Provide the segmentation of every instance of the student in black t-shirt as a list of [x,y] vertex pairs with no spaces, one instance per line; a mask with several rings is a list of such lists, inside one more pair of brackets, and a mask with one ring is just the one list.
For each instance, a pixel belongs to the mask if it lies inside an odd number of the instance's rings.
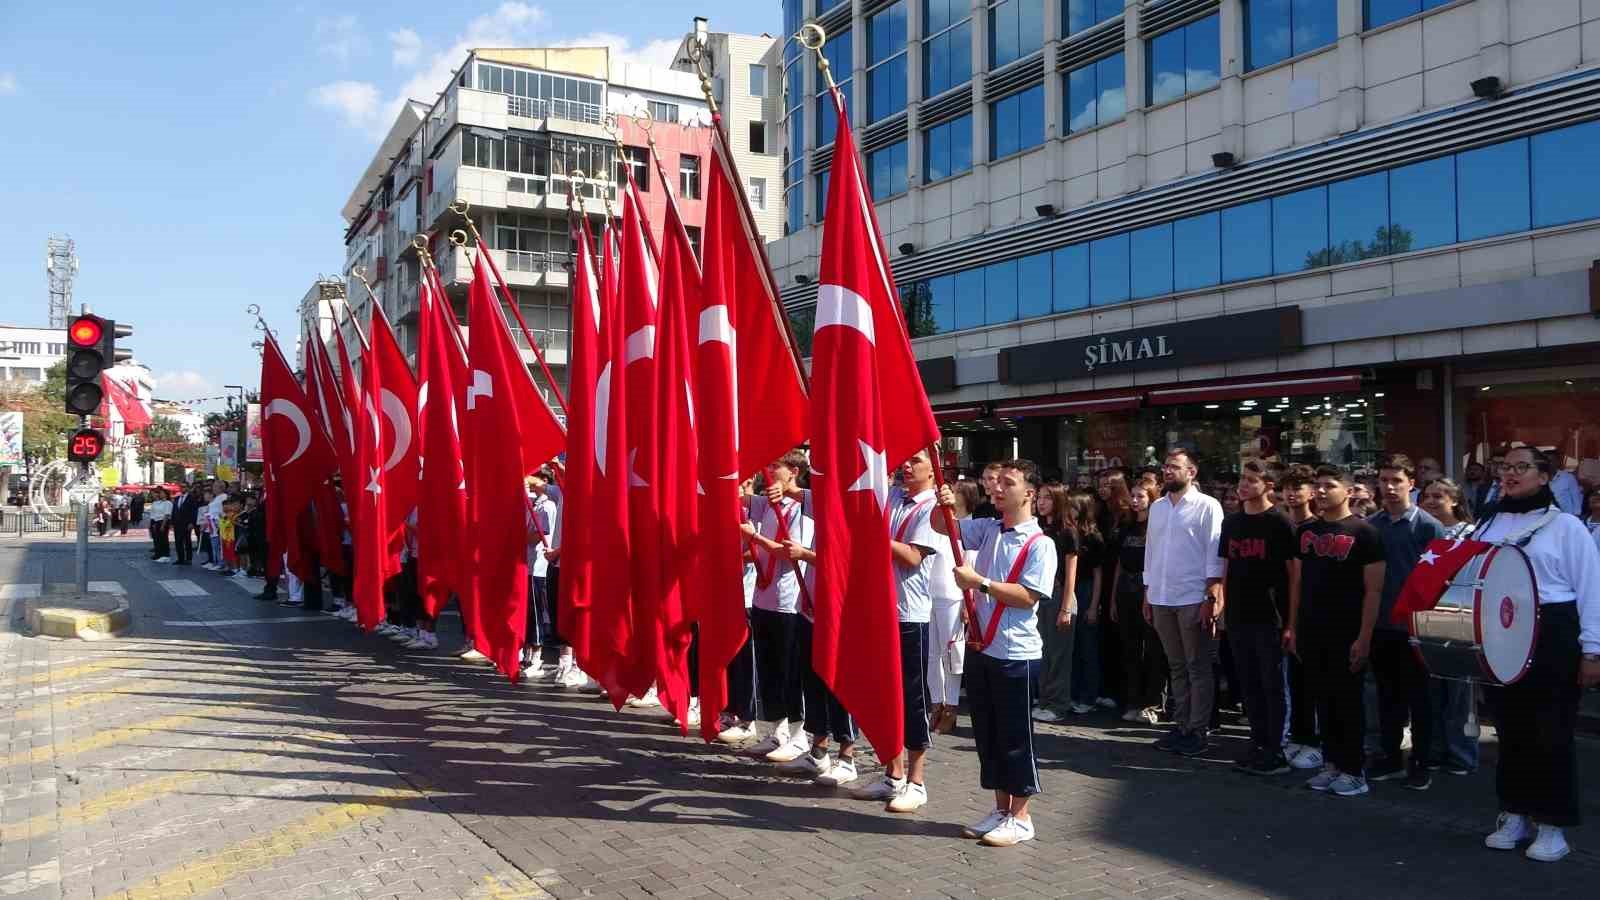
[[1225,621],[1239,688],[1249,717],[1253,745],[1235,767],[1253,774],[1285,774],[1291,769],[1283,753],[1285,704],[1282,635],[1289,616],[1289,582],[1299,571],[1298,549],[1294,527],[1272,507],[1272,493],[1280,479],[1281,469],[1255,459],[1244,462],[1236,490],[1242,509],[1224,519],[1218,553],[1224,559]]
[[1306,783],[1308,788],[1343,796],[1367,794],[1363,747],[1365,723],[1363,680],[1380,603],[1385,571],[1385,556],[1380,536],[1373,526],[1350,512],[1351,476],[1344,470],[1331,465],[1318,468],[1314,493],[1319,519],[1306,523],[1298,533],[1301,570],[1297,588],[1291,595],[1289,629],[1284,633],[1285,648],[1303,660],[1321,726],[1325,769]]
[[1121,643],[1121,659],[1124,669],[1123,721],[1156,725],[1160,717],[1161,692],[1167,681],[1168,665],[1158,634],[1143,615],[1144,588],[1143,574],[1149,507],[1159,497],[1158,488],[1143,482],[1136,482],[1128,493],[1130,516],[1119,526],[1114,578],[1115,599],[1110,613]]

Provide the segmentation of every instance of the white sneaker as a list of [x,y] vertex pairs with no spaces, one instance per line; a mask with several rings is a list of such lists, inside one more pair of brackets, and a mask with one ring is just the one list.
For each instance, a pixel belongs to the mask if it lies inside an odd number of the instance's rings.
[[1536,831],[1532,822],[1525,816],[1519,814],[1503,813],[1498,817],[1497,830],[1486,837],[1484,843],[1487,848],[1499,850],[1515,850],[1520,842],[1536,838]]
[[1083,715],[1093,711],[1095,707],[1091,704],[1074,702],[1070,707],[1070,711],[1074,714],[1079,715]]
[[574,665],[568,670],[567,675],[559,682],[563,688],[575,690],[583,690],[597,688],[598,686],[586,673]]
[[1553,862],[1558,861],[1570,853],[1570,847],[1565,840],[1563,827],[1540,824],[1536,840],[1525,850],[1525,855],[1528,859],[1543,862]]
[[561,677],[564,673],[557,667],[545,665],[542,661],[529,668],[528,679],[543,682],[559,682]]
[[833,763],[832,757],[826,753],[820,758],[808,753],[779,765],[778,770],[785,774],[799,775],[813,779],[826,774],[831,770]]
[[470,647],[458,655],[458,658],[467,661],[477,662],[482,661],[487,661],[488,657],[479,651],[474,647]]
[[1130,709],[1122,714],[1121,719],[1123,722],[1136,723],[1143,721],[1143,711],[1136,709]]
[[249,577],[244,569],[236,569],[231,577],[235,579],[244,580]]
[[788,743],[766,754],[766,759],[771,762],[782,763],[792,761],[809,752],[811,743],[803,729],[796,729],[792,733]]
[[661,705],[658,697],[656,688],[652,686],[643,697],[630,697],[625,702],[625,706],[631,708],[656,708]]
[[1064,718],[1052,710],[1044,707],[1040,707],[1033,710],[1031,714],[1032,721],[1049,724],[1062,721]]
[[436,649],[437,645],[436,640],[432,635],[425,632],[421,632],[415,637],[404,644],[403,648],[409,650],[427,650]]
[[1031,822],[1024,822],[1008,814],[1003,821],[995,828],[982,836],[981,843],[990,846],[999,847],[1012,846],[1035,838],[1035,830]]
[[348,622],[352,622],[356,621],[358,614],[354,605],[347,605],[342,607],[334,613],[336,617]]
[[814,779],[817,784],[828,787],[837,787],[855,781],[858,776],[857,769],[852,759],[840,758],[834,762],[827,772],[820,775]]
[[739,744],[754,738],[756,733],[749,725],[735,723],[719,732],[715,739],[719,742],[726,744]]
[[686,714],[688,727],[698,727],[701,723],[701,712],[698,698],[692,698]]
[[787,720],[782,720],[776,724],[769,735],[748,750],[753,755],[764,757],[769,753],[775,751],[788,743],[790,736],[790,727]]
[[401,627],[397,627],[388,634],[389,639],[398,643],[407,643],[414,639],[416,635],[415,629]]
[[1336,796],[1349,797],[1364,795],[1370,791],[1366,778],[1345,773],[1341,773],[1329,786],[1328,791]]
[[1009,812],[1004,810],[993,810],[986,817],[975,824],[964,828],[963,833],[967,838],[981,838],[996,828],[1009,816]]
[[1140,711],[1141,716],[1145,722],[1151,725],[1155,725],[1159,724],[1160,718],[1160,711],[1155,707],[1147,707]]
[[908,813],[916,811],[926,804],[929,799],[925,785],[906,781],[898,793],[887,802],[886,810],[895,813]]
[[901,791],[906,782],[904,779],[893,779],[885,773],[877,780],[852,792],[854,799],[885,802],[891,799]]
[[1341,777],[1341,773],[1332,766],[1326,766],[1320,773],[1314,776],[1306,782],[1306,787],[1312,790],[1320,792],[1327,792],[1336,780]]
[[170,564],[173,562],[173,558],[169,556],[159,558],[154,562],[165,564]]
[[1291,767],[1297,770],[1307,771],[1322,768],[1325,763],[1323,755],[1319,749],[1311,747],[1302,746],[1300,750],[1289,759]]

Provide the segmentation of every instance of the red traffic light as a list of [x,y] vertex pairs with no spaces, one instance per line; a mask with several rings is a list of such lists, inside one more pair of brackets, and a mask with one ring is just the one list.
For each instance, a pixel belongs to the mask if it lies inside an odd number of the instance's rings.
[[69,340],[75,347],[98,347],[104,335],[104,328],[102,322],[98,317],[86,315],[79,317],[72,322],[68,329]]
[[101,432],[95,429],[86,428],[75,431],[69,443],[68,454],[68,460],[72,462],[93,462],[102,455],[105,445],[105,439]]

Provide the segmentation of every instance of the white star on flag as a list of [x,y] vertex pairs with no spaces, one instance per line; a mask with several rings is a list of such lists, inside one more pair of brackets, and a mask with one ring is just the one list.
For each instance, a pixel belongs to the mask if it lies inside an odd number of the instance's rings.
[[365,490],[371,493],[375,496],[381,493],[382,489],[379,483],[379,478],[381,474],[381,469],[374,467],[371,471],[369,482]]
[[1419,563],[1433,565],[1440,557],[1430,550],[1426,550],[1419,558]]
[[885,508],[889,483],[889,476],[886,461],[886,451],[877,450],[863,440],[857,439],[865,464],[865,470],[847,490],[852,491],[871,490],[876,498],[880,509]]

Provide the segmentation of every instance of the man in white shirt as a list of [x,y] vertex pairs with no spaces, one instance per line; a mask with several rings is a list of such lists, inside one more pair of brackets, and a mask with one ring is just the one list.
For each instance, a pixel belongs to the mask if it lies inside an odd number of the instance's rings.
[[156,489],[155,494],[156,500],[145,509],[153,542],[152,557],[156,562],[167,563],[172,562],[168,534],[169,521],[173,510],[173,505],[164,489]]
[[[1030,798],[1041,791],[1033,749],[1031,708],[1036,689],[1043,646],[1036,619],[1039,603],[1049,600],[1056,581],[1057,561],[1054,543],[1044,535],[1033,515],[1034,500],[1042,484],[1036,465],[1024,459],[1002,463],[994,496],[999,519],[966,519],[959,522],[963,547],[976,548],[973,564],[954,567],[955,581],[961,589],[978,591],[965,666],[965,679],[980,767],[980,786],[994,792],[995,810],[963,833],[991,846],[1009,846],[1033,839],[1036,833],[1029,811]],[[955,495],[946,484],[938,492],[940,504],[953,509],[956,505]],[[945,535],[948,527],[942,515],[933,517],[933,530]]]
[[1574,474],[1563,467],[1563,454],[1559,451],[1553,451],[1545,455],[1550,463],[1553,474],[1549,486],[1561,511],[1582,518],[1586,512],[1583,508],[1584,491]]
[[224,571],[226,568],[221,547],[220,525],[224,512],[224,504],[230,499],[228,481],[218,479],[215,483],[213,497],[207,504],[205,512],[207,523],[207,537],[210,547],[212,560],[202,567],[213,571]]
[[551,533],[557,515],[556,506],[547,494],[548,474],[542,470],[526,478],[529,502],[526,514],[528,547],[527,556],[530,584],[524,652],[524,669],[528,671],[530,682],[549,680],[557,676],[557,670],[546,667],[543,660],[543,647],[546,642],[553,643],[553,615],[547,588],[548,563],[547,552],[552,548]]
[[1181,448],[1170,451],[1163,467],[1164,495],[1150,506],[1145,552],[1145,615],[1159,635],[1169,665],[1175,722],[1172,733],[1155,743],[1158,748],[1196,757],[1208,749],[1207,735],[1214,704],[1212,649],[1216,625],[1223,612],[1223,560],[1217,556],[1224,514],[1218,501],[1200,492],[1195,483],[1197,468],[1190,452]]
[[815,584],[814,568],[798,557],[814,546],[815,528],[809,492],[798,488],[798,480],[809,466],[804,451],[793,450],[764,470],[768,496],[752,496],[749,520],[741,526],[754,551],[757,578],[751,613],[762,721],[770,723],[766,738],[750,752],[782,764],[796,759],[811,749],[803,725],[802,681],[810,663],[798,653],[799,610],[803,600],[813,595]]

